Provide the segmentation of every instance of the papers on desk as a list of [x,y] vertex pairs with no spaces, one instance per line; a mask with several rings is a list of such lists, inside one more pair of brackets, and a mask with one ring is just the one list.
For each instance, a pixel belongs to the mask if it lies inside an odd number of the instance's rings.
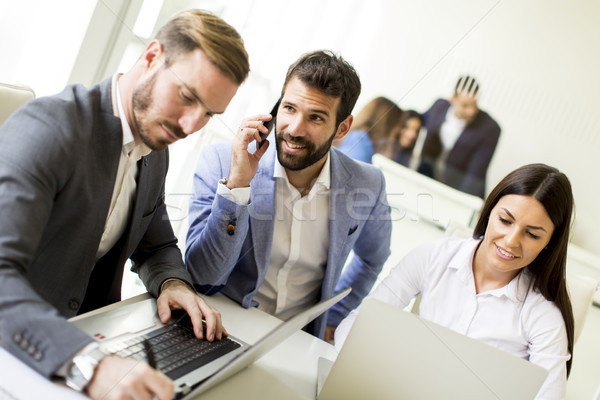
[[33,370],[2,348],[0,348],[0,399],[5,400],[62,399],[63,400],[80,400],[88,398],[81,394],[60,384],[51,382]]

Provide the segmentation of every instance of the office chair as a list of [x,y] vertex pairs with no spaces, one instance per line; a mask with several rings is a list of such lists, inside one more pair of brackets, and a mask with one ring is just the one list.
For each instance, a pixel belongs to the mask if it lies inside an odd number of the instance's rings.
[[24,86],[0,83],[0,125],[4,123],[6,119],[23,104],[30,100],[35,98],[35,93],[31,88]]
[[598,286],[598,281],[590,277],[570,271],[567,266],[567,273],[566,278],[567,288],[572,306],[574,321],[574,343],[576,342],[581,332],[590,308],[593,302],[593,298]]

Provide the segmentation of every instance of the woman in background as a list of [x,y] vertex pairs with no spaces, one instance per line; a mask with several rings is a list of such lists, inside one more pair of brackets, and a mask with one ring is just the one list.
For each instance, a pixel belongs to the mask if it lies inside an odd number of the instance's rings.
[[[377,287],[371,296],[399,307],[400,313],[418,293],[422,295],[419,307],[421,317],[513,354],[545,368],[550,372],[535,399],[565,399],[566,383],[572,362],[574,329],[573,313],[565,282],[567,247],[573,209],[573,198],[570,183],[566,176],[556,169],[543,164],[530,164],[511,172],[492,191],[486,200],[472,239],[446,238],[419,247],[408,254]],[[335,334],[335,345],[339,352],[359,309],[355,309],[338,327]]]
[[352,125],[351,130],[346,136],[341,144],[336,144],[337,148],[350,157],[364,162],[371,163],[372,156],[376,152],[383,146],[387,145],[390,134],[401,127],[402,114],[402,110],[392,101],[384,97],[376,97],[367,104],[363,108],[356,116]]
[[382,154],[396,162],[407,167],[409,167],[415,145],[421,128],[423,124],[423,120],[421,114],[413,110],[407,110],[403,112],[401,126],[397,131],[392,133],[391,140],[391,148],[389,152],[381,151]]

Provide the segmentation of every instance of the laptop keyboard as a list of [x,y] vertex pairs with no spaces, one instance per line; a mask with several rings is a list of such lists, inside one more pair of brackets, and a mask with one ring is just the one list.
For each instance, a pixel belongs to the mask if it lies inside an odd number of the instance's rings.
[[174,380],[238,348],[240,344],[228,338],[211,342],[203,339],[196,339],[190,318],[186,315],[175,323],[167,325],[154,331],[120,342],[112,344],[103,349],[107,352],[117,356],[146,361],[150,364],[154,363],[157,368],[170,378]]

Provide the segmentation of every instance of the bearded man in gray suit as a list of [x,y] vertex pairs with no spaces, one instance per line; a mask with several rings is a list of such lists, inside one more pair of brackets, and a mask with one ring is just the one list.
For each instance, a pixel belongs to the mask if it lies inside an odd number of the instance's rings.
[[[163,374],[138,361],[100,355],[91,339],[65,319],[119,300],[124,263],[128,258],[151,294],[157,298],[158,312],[163,323],[170,319],[171,309],[185,309],[191,316],[197,337],[203,337],[202,316],[207,320],[207,340],[219,339],[226,334],[219,313],[206,304],[193,290],[171,227],[164,202],[164,185],[168,164],[168,145],[201,129],[213,115],[222,113],[249,72],[248,57],[239,34],[219,17],[197,10],[188,10],[178,14],[161,29],[129,72],[107,79],[88,90],[78,85],[69,87],[57,95],[32,101],[13,114],[0,129],[0,343],[4,349],[47,378],[59,375],[73,389],[85,391],[92,398],[120,398],[124,395],[143,398],[171,399],[174,384]],[[82,364],[91,368],[92,374],[83,372]]]

